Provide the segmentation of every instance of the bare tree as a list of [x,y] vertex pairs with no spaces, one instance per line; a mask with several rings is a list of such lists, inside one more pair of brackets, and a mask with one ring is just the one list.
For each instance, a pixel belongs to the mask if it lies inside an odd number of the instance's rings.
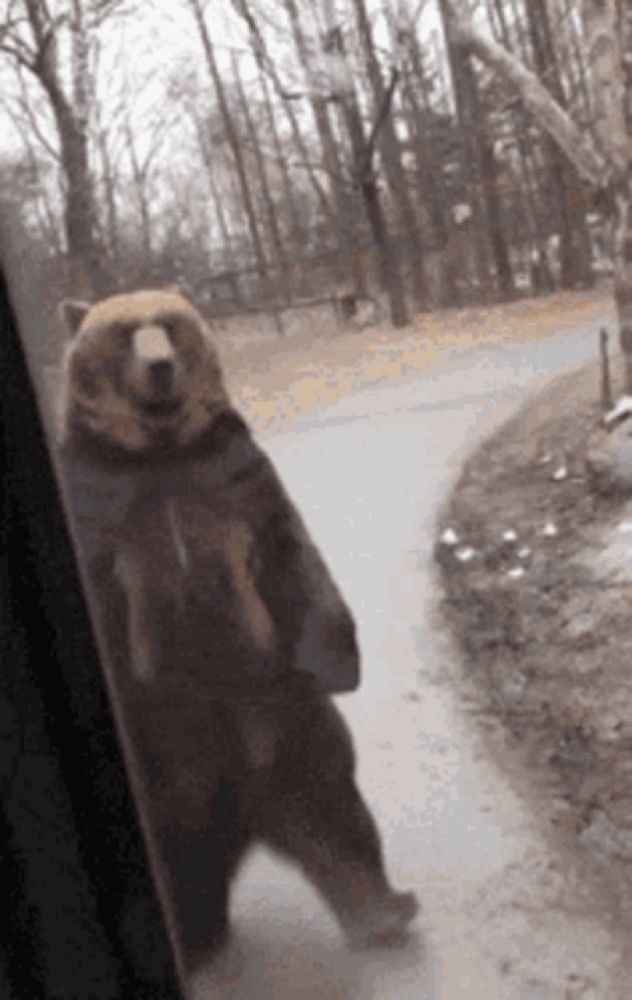
[[[592,281],[590,243],[585,219],[586,199],[575,166],[566,159],[552,136],[547,133],[545,138],[548,164],[548,181],[547,186],[552,217],[557,219],[561,240],[561,285],[566,288],[591,285]],[[553,41],[550,18],[546,0],[531,0],[525,7],[534,60],[535,71],[561,107],[567,109],[568,105],[562,82],[560,69]]]
[[582,9],[588,63],[593,84],[595,114],[591,129],[581,128],[532,72],[512,54],[477,29],[464,14],[451,8],[453,30],[459,43],[484,61],[514,87],[539,124],[552,136],[580,174],[611,207],[612,221],[612,246],[615,265],[615,294],[626,373],[625,384],[627,394],[632,392],[632,102],[632,10],[614,0],[583,0]]
[[[275,79],[278,90],[287,100],[308,97],[322,146],[324,168],[329,178],[337,211],[339,245],[356,265],[362,260],[354,198],[349,195],[357,190],[360,194],[378,256],[380,274],[389,298],[393,323],[398,327],[409,322],[397,248],[390,236],[373,167],[377,140],[381,129],[390,112],[391,102],[398,77],[395,73],[383,95],[383,101],[377,112],[368,138],[354,89],[353,74],[348,59],[342,32],[331,9],[325,10],[325,25],[318,43],[311,45],[295,0],[281,0],[289,21],[296,50],[305,81],[302,89],[282,87],[267,54],[256,19],[246,0],[235,0],[236,9],[246,22],[256,43],[260,64]],[[339,107],[351,153],[351,165],[346,168],[342,161],[340,145],[336,140],[328,109],[330,102]],[[355,272],[360,284],[364,284],[359,267]],[[336,65],[334,74],[327,70]]]
[[[324,2],[323,7],[323,26],[321,54],[332,61],[336,76],[330,83],[329,99],[335,102],[339,110],[351,151],[350,176],[352,186],[360,195],[377,255],[380,279],[388,297],[391,321],[396,328],[407,325],[409,318],[402,272],[401,256],[396,242],[392,236],[384,210],[375,163],[378,142],[384,123],[389,117],[395,90],[399,82],[399,72],[393,68],[390,81],[381,94],[381,104],[374,110],[368,133],[363,120],[354,83],[353,68],[347,50],[344,28],[338,20],[332,3]],[[360,251],[354,247],[354,255]]]
[[[401,146],[395,127],[391,111],[393,104],[392,100],[387,114],[383,114],[378,143],[380,154],[388,184],[397,209],[400,230],[405,234],[409,259],[413,262],[410,270],[413,293],[417,306],[427,305],[427,292],[424,276],[424,249],[420,223],[409,189],[409,184],[402,165]],[[384,109],[386,88],[377,54],[371,25],[364,0],[352,0],[365,68],[372,92],[374,110]]]
[[216,163],[211,151],[208,136],[208,132],[199,118],[193,110],[196,135],[198,146],[205,168],[205,173],[211,199],[222,237],[224,247],[229,260],[233,264],[234,252],[233,240],[223,198],[216,179]]
[[[50,179],[51,169],[51,159],[44,160],[42,156],[49,152],[48,145],[42,147],[32,129],[31,116],[26,114],[21,100],[12,101],[7,97],[1,97],[0,106],[11,121],[20,137],[23,150],[23,155],[14,166],[10,160],[3,165],[3,183],[6,190],[14,191],[10,199],[20,206],[21,215],[24,221],[25,211],[30,207],[37,222],[37,235],[42,242],[58,256],[63,255],[63,245],[60,223],[52,195]],[[59,159],[53,150],[52,169],[57,170]],[[18,184],[18,178],[22,176],[22,184]]]
[[457,291],[451,278],[450,255],[448,248],[449,234],[449,208],[443,173],[435,164],[442,154],[434,148],[427,129],[434,116],[430,94],[430,73],[426,72],[421,46],[411,17],[400,5],[399,10],[385,3],[384,14],[389,28],[392,47],[400,51],[402,58],[402,111],[408,131],[408,144],[415,157],[415,177],[417,208],[421,216],[426,248],[425,268],[430,274],[434,270],[434,280],[428,283],[428,302],[431,306],[451,304]]
[[[387,114],[398,77],[394,74],[388,87],[383,96],[383,105],[379,110],[371,131],[367,138],[355,96],[352,91],[340,98],[340,105],[352,148],[354,181],[361,193],[367,217],[378,256],[379,270],[389,301],[391,320],[395,328],[407,325],[409,321],[399,253],[391,237],[385,216],[374,166],[377,137],[383,116]],[[342,44],[340,35],[336,44]]]
[[138,214],[140,219],[143,250],[149,261],[152,254],[152,235],[150,179],[155,160],[159,153],[171,123],[171,117],[163,112],[159,118],[150,123],[146,122],[144,131],[145,147],[143,153],[139,153],[137,136],[130,119],[129,113],[125,113],[122,127],[132,178],[132,188],[138,208]]
[[[65,199],[64,222],[67,252],[76,281],[85,285],[87,290],[98,291],[103,279],[103,263],[98,242],[94,186],[89,164],[88,125],[93,90],[90,71],[90,51],[93,40],[105,21],[124,7],[123,0],[69,0],[54,14],[45,0],[14,0],[6,9],[4,22],[0,26],[0,54],[11,60],[18,71],[26,71],[38,83],[48,100],[59,142],[59,158],[65,181]],[[61,36],[65,31],[69,37],[71,56],[70,74],[66,74],[61,53]]]
[[300,246],[303,232],[303,227],[297,197],[288,167],[288,158],[284,153],[277,123],[277,115],[273,106],[267,75],[259,66],[258,82],[261,88],[266,123],[272,142],[277,165],[282,176],[284,198],[287,205],[291,222],[291,229],[293,242],[296,246]]
[[260,139],[253,117],[240,70],[238,54],[233,50],[231,54],[232,69],[236,96],[240,109],[250,150],[254,161],[265,214],[270,241],[273,247],[277,265],[286,273],[289,265],[278,221],[276,207],[272,196],[267,167],[262,150]]
[[366,289],[366,278],[362,268],[357,266],[361,260],[359,232],[355,215],[355,200],[346,179],[341,152],[335,136],[328,106],[332,93],[324,93],[314,78],[313,61],[300,12],[295,0],[282,0],[289,20],[295,47],[307,83],[309,100],[317,133],[319,137],[324,167],[328,177],[334,209],[334,232],[340,252],[354,262],[355,292],[363,293]]
[[[318,170],[324,166],[320,163],[317,170],[312,161],[293,106],[294,101],[299,95],[288,93],[274,62],[269,56],[263,35],[247,0],[232,0],[236,12],[245,22],[248,28],[251,50],[263,78],[270,77],[276,94],[281,102],[290,127],[292,139],[299,157],[298,165],[306,170],[323,215],[333,230],[335,226],[337,213],[333,211],[329,198],[318,176]],[[327,173],[327,166],[323,167]]]
[[474,218],[477,243],[476,258],[479,284],[484,293],[489,287],[491,279],[491,263],[494,263],[499,289],[504,298],[513,295],[513,278],[503,226],[500,200],[497,189],[497,168],[494,157],[493,146],[480,96],[478,83],[467,51],[456,43],[448,0],[440,0],[440,8],[444,23],[447,50],[451,71],[457,114],[463,137],[463,159],[468,177],[469,195],[474,207]]
[[226,94],[224,84],[218,66],[202,6],[201,0],[186,0],[196,23],[206,62],[222,117],[227,139],[230,146],[239,183],[244,209],[246,215],[258,272],[262,278],[267,272],[267,262],[249,181],[237,131]]

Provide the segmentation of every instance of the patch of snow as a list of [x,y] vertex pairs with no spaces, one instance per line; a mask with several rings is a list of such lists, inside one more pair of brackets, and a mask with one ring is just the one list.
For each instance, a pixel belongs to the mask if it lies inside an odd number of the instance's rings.
[[549,537],[553,537],[557,536],[559,532],[557,526],[552,522],[548,522],[545,526],[542,532],[544,536]]
[[557,482],[565,480],[568,476],[568,470],[565,465],[561,465],[552,475],[552,479]]
[[518,556],[522,559],[527,559],[531,554],[531,550],[528,546],[523,546],[518,552]]
[[459,539],[455,531],[451,528],[446,528],[440,536],[440,541],[444,544],[449,546],[453,546],[459,543]]
[[507,575],[512,579],[519,579],[525,576],[525,571],[524,567],[515,567],[508,571]]
[[474,549],[469,547],[459,549],[456,553],[456,558],[460,561],[465,563],[470,561],[474,557],[476,553]]
[[472,209],[470,205],[466,203],[458,203],[452,207],[452,214],[454,223],[459,226],[469,220],[472,216]]
[[504,532],[502,537],[505,542],[514,542],[517,540],[518,536],[514,530],[511,529]]
[[606,426],[611,424],[620,418],[632,414],[632,396],[624,395],[618,401],[612,410],[611,410],[604,416],[603,421]]

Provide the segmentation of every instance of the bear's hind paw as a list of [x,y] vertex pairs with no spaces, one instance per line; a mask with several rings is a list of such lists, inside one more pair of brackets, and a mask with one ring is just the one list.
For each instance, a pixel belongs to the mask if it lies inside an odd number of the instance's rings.
[[408,939],[408,927],[419,911],[419,904],[414,892],[394,893],[386,899],[378,903],[374,902],[355,915],[352,923],[347,924],[345,931],[348,944],[352,951],[357,951],[396,947],[406,943]]

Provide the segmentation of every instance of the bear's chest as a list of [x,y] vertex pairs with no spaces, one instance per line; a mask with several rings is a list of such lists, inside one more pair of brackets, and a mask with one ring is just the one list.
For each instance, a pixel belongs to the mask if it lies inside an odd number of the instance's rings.
[[178,466],[114,471],[78,462],[70,463],[65,470],[65,484],[72,522],[83,557],[89,565],[96,557],[117,547],[130,536],[140,541],[153,539],[157,547],[156,555],[165,550],[172,552],[178,564],[190,563],[191,549],[205,526],[210,530],[227,518],[239,502],[225,470],[210,463],[192,461]]
[[[257,537],[260,519],[251,484],[225,464],[206,461],[156,469],[122,471],[114,474],[77,463],[71,468],[68,483],[69,499],[81,554],[97,593],[105,593],[112,578],[125,595],[130,633],[136,645],[153,661],[159,646],[162,658],[178,663],[178,670],[193,673],[212,651],[229,664],[236,656],[241,665],[236,672],[243,676],[274,651],[275,641],[273,621],[258,589]],[[160,640],[148,645],[148,635]]]

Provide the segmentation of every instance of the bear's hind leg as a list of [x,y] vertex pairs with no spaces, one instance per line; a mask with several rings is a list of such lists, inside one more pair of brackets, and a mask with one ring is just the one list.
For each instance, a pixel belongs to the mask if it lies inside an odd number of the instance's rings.
[[350,782],[331,789],[336,803],[321,794],[321,789],[312,789],[311,802],[295,797],[290,805],[285,797],[279,796],[284,805],[284,816],[263,832],[263,838],[272,848],[297,863],[334,912],[350,946],[355,949],[364,949],[393,946],[405,940],[408,926],[418,912],[418,903],[413,893],[396,891],[391,886],[386,875],[379,838],[374,822],[354,783]]
[[419,909],[414,894],[396,892],[388,882],[378,829],[354,779],[354,759],[351,738],[343,719],[332,704],[321,702],[310,707],[303,705],[296,714],[302,718],[298,739],[286,743],[274,770],[274,777],[258,813],[257,835],[273,848],[298,863],[335,913],[351,947],[368,948],[393,945],[404,940],[408,926]]
[[197,830],[174,828],[161,834],[161,853],[166,872],[180,945],[186,965],[191,971],[214,958],[228,943],[230,928],[229,909],[231,881],[249,845],[249,837],[244,833],[240,835],[234,822],[215,823],[212,828]]

